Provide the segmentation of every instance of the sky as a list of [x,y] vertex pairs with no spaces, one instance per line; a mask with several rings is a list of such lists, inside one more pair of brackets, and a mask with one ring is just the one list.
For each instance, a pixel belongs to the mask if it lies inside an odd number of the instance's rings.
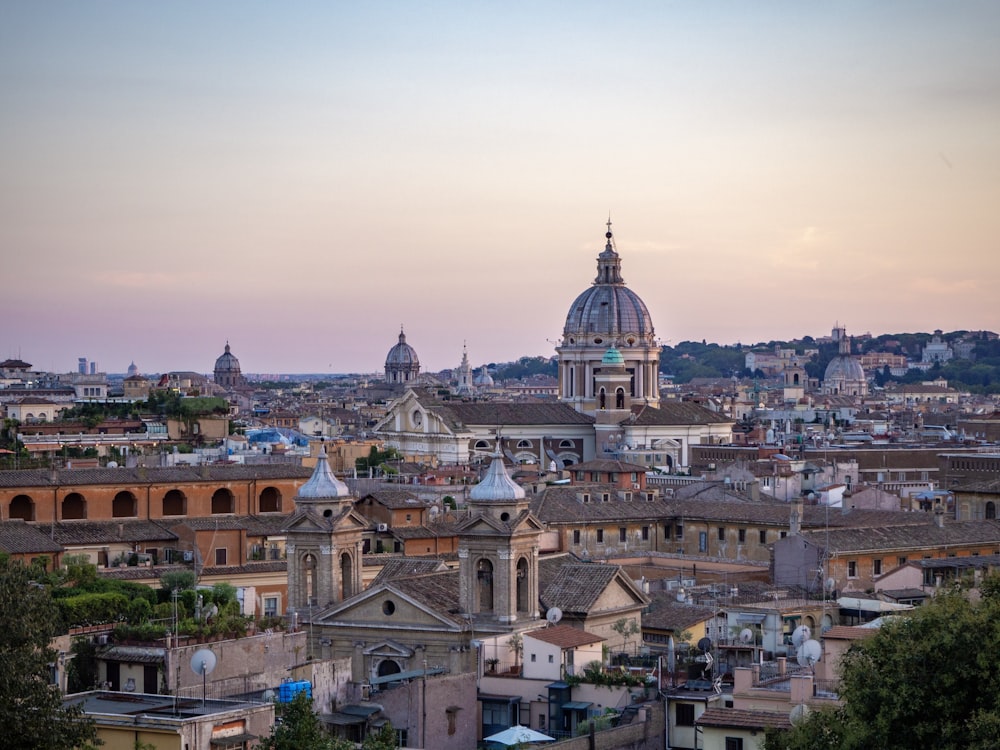
[[141,2],[0,0],[0,357],[20,357],[40,369],[67,373],[85,356],[106,372],[190,370],[209,373],[228,340],[245,373],[379,372],[402,324],[426,371],[458,366],[465,344],[473,365],[553,353],[571,301],[593,281],[610,214],[625,281],[647,304],[660,340],[747,343],[826,335],[838,321],[850,334],[1000,328],[1000,3],[935,0],[554,2]]

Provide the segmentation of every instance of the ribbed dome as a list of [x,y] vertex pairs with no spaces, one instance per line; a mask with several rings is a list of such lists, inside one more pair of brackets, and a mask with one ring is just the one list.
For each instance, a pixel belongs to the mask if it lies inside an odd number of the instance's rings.
[[240,372],[240,365],[239,361],[231,352],[229,343],[227,341],[224,352],[221,356],[217,358],[215,365],[214,372]]
[[405,335],[401,330],[397,344],[392,347],[389,351],[385,363],[386,367],[410,367],[419,366],[419,360],[416,352],[411,346],[407,344]]
[[573,302],[568,312],[564,329],[564,344],[573,343],[569,339],[599,338],[601,344],[607,338],[609,343],[639,343],[628,341],[630,333],[637,339],[646,339],[651,341],[654,333],[651,317],[645,304],[638,295],[626,287],[620,272],[620,259],[612,244],[612,234],[609,230],[606,235],[607,243],[605,249],[597,258],[598,274],[592,286],[580,294]]
[[830,361],[825,371],[824,380],[829,382],[832,381],[852,381],[857,382],[865,380],[865,376],[864,371],[859,361],[855,358],[848,355],[838,355]]
[[327,455],[324,448],[319,455],[312,476],[298,491],[295,499],[314,500],[345,497],[351,495],[348,486],[334,475],[329,465]]
[[471,488],[469,495],[471,501],[507,501],[525,499],[525,490],[510,478],[506,471],[502,458],[495,456],[488,470],[480,482]]

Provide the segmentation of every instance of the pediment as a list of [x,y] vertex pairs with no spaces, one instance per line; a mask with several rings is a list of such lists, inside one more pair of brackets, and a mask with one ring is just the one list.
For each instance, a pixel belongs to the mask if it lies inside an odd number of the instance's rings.
[[365,531],[373,525],[364,516],[352,509],[334,520],[333,529],[338,532],[349,530]]
[[386,639],[363,649],[363,655],[376,655],[390,658],[395,657],[408,658],[412,657],[415,651],[391,639]]
[[460,533],[492,533],[508,535],[511,533],[507,525],[499,521],[488,515],[476,515],[464,521],[458,525],[457,530]]
[[329,523],[313,510],[309,509],[299,509],[292,514],[284,528],[284,532],[329,532],[330,527]]
[[369,589],[324,611],[316,620],[317,624],[326,627],[350,629],[360,627],[373,630],[396,631],[401,629],[412,630],[460,631],[462,627],[444,612],[439,612],[432,607],[408,595],[387,583]]

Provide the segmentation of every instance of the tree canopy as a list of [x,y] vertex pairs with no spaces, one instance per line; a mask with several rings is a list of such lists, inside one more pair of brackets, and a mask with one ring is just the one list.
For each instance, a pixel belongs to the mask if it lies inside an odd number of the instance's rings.
[[260,750],[353,750],[354,744],[331,736],[321,724],[312,707],[312,699],[303,692],[298,692],[290,702],[281,706],[279,720],[273,727],[269,736],[262,738],[259,746]]
[[0,726],[4,727],[3,746],[30,750],[69,750],[80,747],[89,747],[97,742],[95,725],[77,707],[65,708],[58,686],[49,683],[49,664],[56,661],[57,655],[50,645],[58,620],[58,611],[46,586],[39,582],[44,572],[0,556]]
[[790,731],[768,731],[764,750],[850,750],[875,747],[890,750],[930,747],[952,750],[983,750],[1000,747],[1000,607],[1000,578],[992,576],[981,586],[982,600],[974,601],[961,591],[946,592],[907,616],[886,623],[876,634],[853,645],[843,659],[840,696],[844,701],[842,708],[814,711]]

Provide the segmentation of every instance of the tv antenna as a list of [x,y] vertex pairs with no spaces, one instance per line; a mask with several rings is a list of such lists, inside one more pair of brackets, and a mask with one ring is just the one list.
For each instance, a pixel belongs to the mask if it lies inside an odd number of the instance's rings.
[[203,682],[203,701],[202,705],[204,708],[206,704],[207,682],[207,675],[211,673],[215,668],[217,664],[217,658],[214,652],[209,649],[198,649],[192,656],[190,666],[194,673],[202,676]]

